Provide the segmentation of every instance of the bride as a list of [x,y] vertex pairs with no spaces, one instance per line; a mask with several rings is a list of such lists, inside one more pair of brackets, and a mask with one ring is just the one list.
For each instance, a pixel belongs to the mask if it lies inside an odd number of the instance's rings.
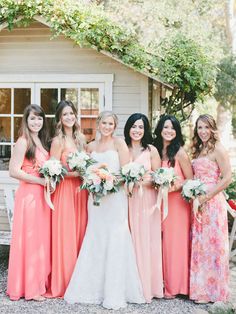
[[[136,303],[144,303],[144,300],[136,263],[134,250],[128,225],[128,208],[127,197],[122,187],[119,192],[108,195],[102,198],[100,206],[94,206],[92,196],[89,197],[88,208],[88,223],[86,233],[78,259],[70,282],[64,297],[67,302],[72,303],[79,303],[102,304],[104,308],[113,309],[118,309],[126,306],[127,302]],[[88,144],[88,150],[93,158],[102,163],[106,163],[112,172],[118,173],[121,166],[129,162],[129,152],[125,142],[121,139],[112,135],[117,125],[117,116],[109,111],[104,111],[98,117],[97,122],[98,130],[101,136],[99,140]]]

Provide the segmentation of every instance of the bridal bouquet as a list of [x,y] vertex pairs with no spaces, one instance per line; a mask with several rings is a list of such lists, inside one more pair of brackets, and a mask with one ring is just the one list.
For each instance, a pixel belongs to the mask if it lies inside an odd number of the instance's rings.
[[46,184],[44,192],[45,197],[46,201],[50,208],[54,209],[54,207],[51,201],[50,194],[50,188],[54,191],[56,187],[56,184],[60,182],[64,177],[67,173],[66,167],[62,166],[62,165],[60,161],[54,158],[50,158],[52,159],[47,160],[39,170],[39,173],[42,174],[46,181]]
[[120,173],[121,177],[121,181],[125,182],[125,188],[127,189],[128,195],[128,196],[132,196],[132,193],[134,185],[136,182],[138,183],[142,181],[146,171],[143,165],[140,164],[135,162],[130,162],[122,167]]
[[178,177],[175,174],[173,166],[169,168],[165,167],[163,168],[159,168],[154,172],[152,174],[153,185],[157,188],[159,188],[156,206],[160,211],[162,202],[163,200],[163,220],[167,217],[168,213],[168,191],[170,187]]
[[207,193],[206,185],[199,180],[200,179],[196,179],[194,180],[187,180],[184,184],[182,188],[182,194],[183,198],[187,201],[189,201],[196,198],[197,196],[204,195]]
[[189,202],[191,200],[193,200],[193,211],[196,218],[198,221],[198,212],[202,210],[201,208],[197,197],[201,195],[205,195],[207,192],[207,186],[198,179],[194,179],[196,180],[187,180],[184,184],[182,188],[182,193],[181,193],[184,199]]
[[78,171],[82,177],[85,173],[87,168],[93,164],[97,162],[87,154],[84,152],[80,152],[78,151],[74,153],[70,153],[68,156],[67,161],[69,168],[73,171]]
[[173,184],[177,177],[176,177],[173,166],[169,168],[159,168],[154,172],[152,174],[153,183],[155,187],[159,187],[161,186],[168,187],[168,188]]
[[92,194],[93,198],[93,203],[96,207],[100,205],[100,201],[102,197],[107,195],[108,194],[118,192],[120,183],[115,174],[111,173],[105,164],[94,164],[96,165],[92,165],[87,168],[84,177],[84,181],[82,185],[81,184],[81,189],[86,189]]

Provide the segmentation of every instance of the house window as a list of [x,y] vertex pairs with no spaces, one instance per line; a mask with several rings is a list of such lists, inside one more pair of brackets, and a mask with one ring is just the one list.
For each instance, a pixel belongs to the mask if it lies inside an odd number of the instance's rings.
[[51,130],[55,130],[54,119],[55,110],[59,101],[64,99],[72,101],[78,110],[78,117],[82,132],[86,135],[88,141],[94,139],[96,131],[96,118],[101,110],[112,110],[112,90],[113,74],[62,74],[58,76],[57,74],[22,74],[17,75],[7,74],[0,74],[0,172],[0,177],[8,178],[9,161],[14,144],[18,137],[22,118],[25,107],[29,104],[39,104],[44,110]]
[[79,123],[81,127],[81,131],[86,137],[88,142],[94,139],[96,134],[96,119],[100,111],[103,110],[104,104],[104,97],[103,84],[79,84],[73,85],[65,84],[69,86],[68,87],[63,84],[57,85],[57,88],[54,88],[53,84],[39,84],[36,88],[37,91],[36,94],[40,95],[39,102],[45,112],[49,126],[50,131],[55,129],[54,120],[54,115],[58,102],[62,100],[69,100],[73,102],[78,111],[78,115]]
[[0,88],[0,170],[8,170],[9,164],[9,160],[11,155],[11,151],[14,143],[17,139],[19,135],[20,126],[23,113],[24,109],[31,101],[31,88],[17,87],[13,87],[11,88]]

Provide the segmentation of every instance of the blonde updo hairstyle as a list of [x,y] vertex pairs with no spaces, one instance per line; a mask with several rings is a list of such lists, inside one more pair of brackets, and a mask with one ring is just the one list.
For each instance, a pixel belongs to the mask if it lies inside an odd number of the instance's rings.
[[[197,158],[202,152],[203,157],[209,153],[213,152],[216,144],[219,140],[218,132],[215,120],[214,119],[211,115],[207,114],[201,114],[196,121],[194,131],[193,141],[192,148],[192,154],[193,158]],[[198,130],[198,122],[201,121],[208,125],[210,129],[211,133],[210,137],[205,146],[204,147],[202,141],[198,135],[197,128]]]
[[97,127],[98,128],[100,122],[104,120],[104,119],[108,117],[112,117],[114,121],[115,126],[115,130],[118,124],[118,118],[116,114],[115,114],[111,111],[102,111],[98,116],[96,121]]
[[86,143],[84,135],[80,132],[80,126],[78,122],[77,115],[78,114],[76,109],[74,105],[71,101],[67,100],[63,100],[59,102],[57,106],[55,115],[56,125],[55,135],[59,137],[60,140],[64,143],[66,135],[64,129],[63,125],[61,121],[62,113],[64,108],[69,107],[71,108],[74,114],[76,119],[74,124],[72,128],[72,135],[76,145],[79,150],[83,149],[83,148]]

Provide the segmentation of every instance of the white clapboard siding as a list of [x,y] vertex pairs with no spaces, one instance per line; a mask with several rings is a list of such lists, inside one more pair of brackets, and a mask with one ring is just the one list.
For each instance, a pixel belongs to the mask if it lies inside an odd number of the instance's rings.
[[[91,48],[81,48],[72,41],[61,36],[51,40],[52,33],[49,28],[39,22],[35,22],[26,28],[16,28],[10,32],[4,28],[0,33],[0,74],[6,73],[11,74],[20,74],[24,73],[31,74],[43,73],[48,74],[86,74],[114,74],[113,89],[113,109],[119,116],[122,115],[127,118],[132,112],[142,112],[148,115],[148,78],[142,74],[139,73],[103,54]],[[121,127],[118,127],[118,133],[121,133]]]

